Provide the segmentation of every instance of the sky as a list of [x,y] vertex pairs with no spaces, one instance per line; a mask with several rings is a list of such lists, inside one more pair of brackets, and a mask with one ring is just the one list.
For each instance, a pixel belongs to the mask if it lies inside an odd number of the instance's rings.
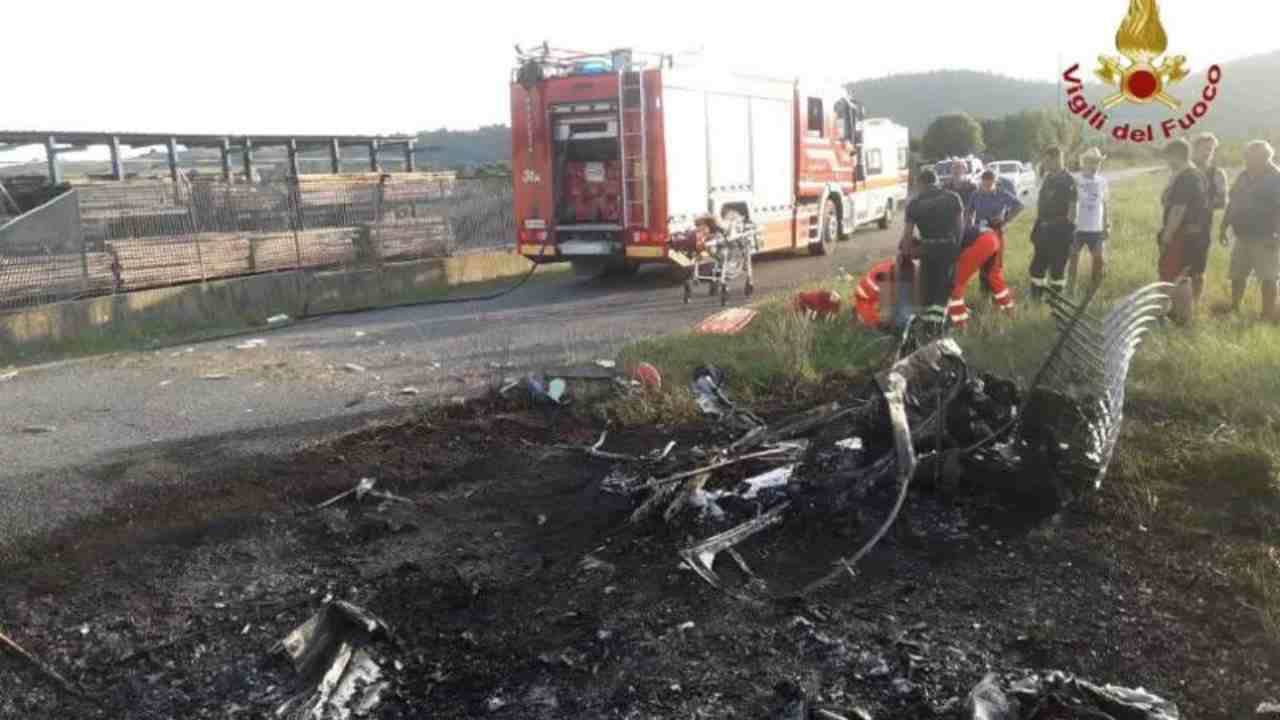
[[[508,90],[516,43],[598,52],[621,46],[661,52],[701,51],[705,57],[732,68],[774,76],[817,75],[849,80],[939,69],[973,69],[1052,83],[1074,61],[1090,66],[1101,53],[1114,54],[1114,35],[1130,0],[1080,0],[1064,4],[1042,0],[781,2],[729,2],[700,0],[600,3],[554,0],[518,3],[367,0],[357,3],[222,0],[216,3],[133,0],[67,0],[61,3],[6,2],[0,36],[10,68],[0,89],[0,129],[214,133],[382,134],[442,128],[463,129],[509,121]],[[1186,54],[1190,70],[1280,48],[1274,32],[1278,11],[1261,11],[1257,0],[1164,0],[1159,4],[1171,53]],[[28,147],[0,155],[0,162],[43,158],[43,149]]]

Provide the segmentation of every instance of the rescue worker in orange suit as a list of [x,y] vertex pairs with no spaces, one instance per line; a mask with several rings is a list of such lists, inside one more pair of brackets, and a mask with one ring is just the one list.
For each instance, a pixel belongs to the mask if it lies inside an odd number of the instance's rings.
[[[953,283],[956,260],[959,254],[964,224],[964,204],[959,195],[939,186],[936,174],[931,169],[925,169],[920,176],[921,191],[906,207],[903,235],[899,245],[900,257],[920,259],[920,266],[917,274],[918,294],[921,310],[919,317],[929,331],[940,333],[945,327],[947,302]],[[919,228],[919,238],[914,237]]]
[[887,329],[888,322],[883,320],[880,315],[881,305],[880,301],[882,289],[887,289],[895,286],[897,280],[895,258],[887,258],[873,265],[862,278],[854,292],[854,311],[856,316],[864,326],[873,329]]
[[[1012,311],[1014,304],[1013,292],[1005,282],[1002,266],[997,260],[1001,244],[999,230],[1004,226],[1001,220],[993,220],[995,228],[981,229],[972,226],[966,233],[964,248],[956,262],[953,285],[947,307],[947,316],[953,327],[964,328],[969,319],[969,311],[964,299],[967,287],[972,278],[980,272],[996,306],[1006,312]],[[875,329],[887,329],[891,322],[881,317],[881,303],[882,293],[894,287],[898,281],[897,266],[893,257],[874,264],[862,278],[854,292],[854,313],[864,326]]]
[[1014,305],[1013,293],[1006,283],[1000,258],[1003,242],[1001,232],[1005,222],[998,218],[989,219],[987,229],[971,226],[966,232],[961,253],[956,265],[955,278],[947,310],[950,323],[954,328],[963,329],[971,316],[965,300],[966,289],[971,279],[981,271],[983,280],[983,287],[991,294],[994,304],[1003,312],[1012,312]]

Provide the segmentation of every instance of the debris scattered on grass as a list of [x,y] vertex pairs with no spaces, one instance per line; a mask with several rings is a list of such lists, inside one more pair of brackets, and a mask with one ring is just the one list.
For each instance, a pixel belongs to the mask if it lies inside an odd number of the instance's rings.
[[210,374],[202,375],[202,379],[212,381],[225,380],[230,378],[230,374],[220,373],[214,373]]
[[756,310],[749,308],[731,308],[716,313],[706,318],[694,327],[694,333],[701,335],[734,335],[739,333],[747,327],[755,318],[758,314]]
[[278,314],[268,318],[266,322],[270,325],[276,325],[288,322],[291,318],[286,314]]
[[265,339],[252,339],[234,346],[233,349],[240,350],[251,350],[260,348],[266,346],[267,342]]
[[593,555],[587,554],[580,562],[578,567],[582,571],[599,571],[609,573],[615,572],[617,568],[614,564],[608,562],[600,559]]
[[639,382],[643,385],[655,390],[660,390],[662,385],[662,378],[661,374],[656,367],[647,362],[639,362],[632,370],[630,374],[631,378]]
[[1041,716],[1038,711],[1052,707],[1070,708],[1072,717],[1122,717],[1134,720],[1179,720],[1181,716],[1175,704],[1140,688],[1132,689],[1111,685],[1100,686],[1060,671],[1053,671],[1042,675],[1033,675],[1009,686],[1007,691],[1001,687],[998,676],[989,674],[974,688],[966,702],[967,716],[977,720],[1023,720]]
[[848,451],[860,451],[864,449],[864,445],[862,439],[859,437],[852,437],[837,442],[834,444],[837,448]]
[[404,388],[399,391],[399,394],[403,396],[418,396],[420,393],[419,389],[415,387],[410,386]]
[[376,485],[376,480],[372,478],[361,478],[353,488],[337,495],[314,507],[313,510],[321,510],[354,495],[357,502],[362,501],[367,496],[389,501],[413,505],[417,504],[413,500],[375,489]]
[[550,381],[547,386],[547,396],[554,402],[559,404],[566,390],[566,384],[563,379],[557,378]]
[[357,374],[366,372],[367,369],[363,366],[355,363],[349,363],[342,366],[344,370],[350,373]]
[[818,319],[829,321],[836,319],[840,311],[841,305],[841,295],[834,291],[824,289],[798,293],[792,301],[790,308],[812,320]]
[[394,638],[386,623],[363,608],[344,601],[329,601],[323,609],[288,634],[276,647],[288,655],[298,673],[315,686],[284,703],[274,715],[291,720],[346,720],[354,716],[365,717],[381,702],[382,696],[392,685],[369,647],[375,640],[394,644]]
[[796,468],[794,464],[771,470],[763,474],[744,480],[743,483],[747,486],[747,490],[741,494],[741,498],[749,500],[755,499],[762,490],[785,486],[790,480]]

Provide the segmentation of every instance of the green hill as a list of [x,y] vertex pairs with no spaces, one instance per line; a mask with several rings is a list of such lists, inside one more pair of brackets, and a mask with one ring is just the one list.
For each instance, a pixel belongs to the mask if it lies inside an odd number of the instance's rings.
[[[1054,108],[1060,106],[1057,83],[1027,81],[994,74],[964,70],[941,70],[928,73],[894,75],[851,83],[850,87],[872,116],[888,116],[908,126],[914,136],[921,136],[935,117],[950,112],[965,112],[977,118],[997,117],[1028,110]],[[1270,89],[1280,71],[1280,50],[1223,64],[1221,90],[1209,114],[1196,129],[1213,130],[1225,138],[1272,137],[1280,126],[1280,96]],[[1189,110],[1205,84],[1204,68],[1179,83],[1174,93],[1185,101],[1182,112]],[[1173,112],[1163,114],[1144,107],[1120,106],[1110,114],[1113,123],[1139,119],[1146,121],[1174,116]],[[1086,92],[1090,100],[1099,101],[1110,92],[1094,80],[1091,66],[1082,66],[1079,74],[1088,84]]]

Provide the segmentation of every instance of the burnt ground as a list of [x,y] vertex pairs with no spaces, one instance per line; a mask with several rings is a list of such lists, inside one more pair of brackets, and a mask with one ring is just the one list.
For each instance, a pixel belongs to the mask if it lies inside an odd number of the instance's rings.
[[[542,414],[481,402],[422,415],[309,448],[290,458],[221,467],[182,487],[140,490],[110,510],[10,555],[2,569],[3,630],[90,692],[88,703],[68,698],[4,655],[0,717],[252,718],[269,716],[299,685],[292,668],[270,648],[332,595],[363,606],[387,619],[402,643],[389,653],[400,665],[393,694],[375,713],[377,717],[650,718],[768,717],[779,681],[795,680],[825,707],[849,717],[947,717],[984,673],[1060,669],[1097,681],[1146,688],[1175,701],[1188,718],[1236,718],[1280,694],[1280,657],[1240,589],[1214,568],[1213,554],[1226,541],[1208,532],[1112,523],[1093,503],[1034,524],[986,502],[913,489],[899,526],[862,562],[859,574],[799,605],[750,607],[713,589],[677,563],[685,529],[624,527],[632,501],[600,490],[611,463],[547,449],[551,443],[590,443],[600,428],[584,418],[565,417],[550,427]],[[656,428],[615,433],[609,448],[625,452],[700,441],[701,428]],[[344,501],[323,512],[309,509],[367,476],[418,506]],[[820,575],[827,559],[774,547],[793,567]]]

